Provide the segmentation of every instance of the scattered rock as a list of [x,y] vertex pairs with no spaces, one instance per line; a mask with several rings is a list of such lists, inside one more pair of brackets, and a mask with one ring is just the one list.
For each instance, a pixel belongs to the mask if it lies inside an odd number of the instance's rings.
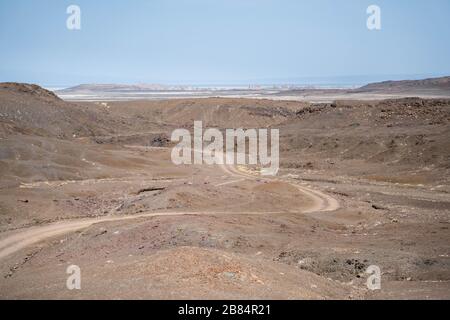
[[102,231],[95,235],[94,237],[97,237],[103,235],[107,233],[107,230],[102,230]]
[[147,192],[162,191],[166,189],[165,187],[147,187],[149,188],[144,188],[139,190],[137,193],[138,194],[139,194]]
[[223,272],[222,274],[226,277],[230,279],[235,279],[236,277],[236,273],[234,272]]

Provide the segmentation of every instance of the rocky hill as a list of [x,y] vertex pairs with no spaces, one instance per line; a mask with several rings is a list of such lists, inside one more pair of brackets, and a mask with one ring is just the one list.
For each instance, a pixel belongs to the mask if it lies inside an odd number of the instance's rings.
[[75,137],[103,134],[109,130],[107,121],[97,113],[85,107],[79,105],[66,102],[57,97],[53,92],[46,90],[36,85],[29,84],[9,83],[0,83],[0,136],[5,136],[16,133],[29,134],[44,136],[50,136],[63,139]]
[[419,80],[386,81],[377,83],[372,83],[355,90],[355,92],[363,92],[392,93],[415,92],[432,91],[437,92],[441,91],[445,93],[450,93],[450,77],[442,77],[440,78],[434,78]]

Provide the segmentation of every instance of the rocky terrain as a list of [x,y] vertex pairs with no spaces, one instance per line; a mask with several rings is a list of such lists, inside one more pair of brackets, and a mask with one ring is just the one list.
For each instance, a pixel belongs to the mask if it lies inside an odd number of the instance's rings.
[[[65,102],[52,93],[34,85],[3,83],[0,89],[0,299],[40,298],[233,299],[409,299],[450,299],[450,100],[414,98],[378,100],[341,100],[325,103],[259,99],[220,98],[130,101]],[[276,178],[261,177],[255,167],[198,166],[174,166],[170,159],[170,134],[174,128],[192,129],[194,120],[202,120],[205,127],[230,128],[276,128],[280,130],[280,150],[281,170]],[[82,269],[82,290],[66,289],[67,266],[75,264]],[[367,290],[365,270],[371,265],[379,266],[382,272],[381,290]]]

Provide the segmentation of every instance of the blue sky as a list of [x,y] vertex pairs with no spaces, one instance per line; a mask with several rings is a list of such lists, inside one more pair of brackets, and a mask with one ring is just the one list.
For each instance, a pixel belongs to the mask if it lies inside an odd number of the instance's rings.
[[[450,74],[450,0],[307,0],[58,0],[0,0],[0,81],[34,82],[43,85],[72,85],[80,83],[141,82],[155,83],[230,84],[319,81],[324,78],[357,81],[363,76],[375,79],[413,77]],[[378,31],[369,31],[366,26],[366,9],[373,3],[381,7],[382,29]],[[66,29],[66,8],[72,4],[80,5],[82,29],[77,32]]]

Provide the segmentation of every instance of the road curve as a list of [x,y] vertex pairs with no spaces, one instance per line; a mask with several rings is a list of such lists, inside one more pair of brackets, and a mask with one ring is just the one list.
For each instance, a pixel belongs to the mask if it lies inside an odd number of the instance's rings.
[[[15,233],[0,240],[0,260],[11,254],[21,250],[29,246],[49,238],[84,229],[97,223],[129,220],[134,219],[161,216],[205,215],[220,214],[222,215],[227,214],[231,215],[240,214],[246,215],[259,214],[270,214],[273,212],[154,212],[136,215],[126,216],[112,216],[82,219],[58,222],[43,226],[30,227],[16,232]],[[282,181],[280,182],[288,183],[313,200],[313,205],[299,213],[321,212],[326,211],[333,211],[339,209],[339,204],[337,200],[319,191],[308,188],[280,178],[269,178],[252,175],[244,172],[232,166],[220,166],[227,174],[238,177],[242,180],[248,179],[255,180]]]
[[302,210],[301,213],[322,212],[326,212],[338,210],[340,206],[338,201],[334,198],[320,191],[312,189],[284,179],[275,177],[266,177],[258,176],[246,173],[241,171],[233,166],[228,166],[224,165],[221,166],[224,171],[231,175],[252,180],[258,180],[275,181],[287,183],[296,188],[301,192],[309,197],[313,200],[313,205],[306,209],[307,210]]

